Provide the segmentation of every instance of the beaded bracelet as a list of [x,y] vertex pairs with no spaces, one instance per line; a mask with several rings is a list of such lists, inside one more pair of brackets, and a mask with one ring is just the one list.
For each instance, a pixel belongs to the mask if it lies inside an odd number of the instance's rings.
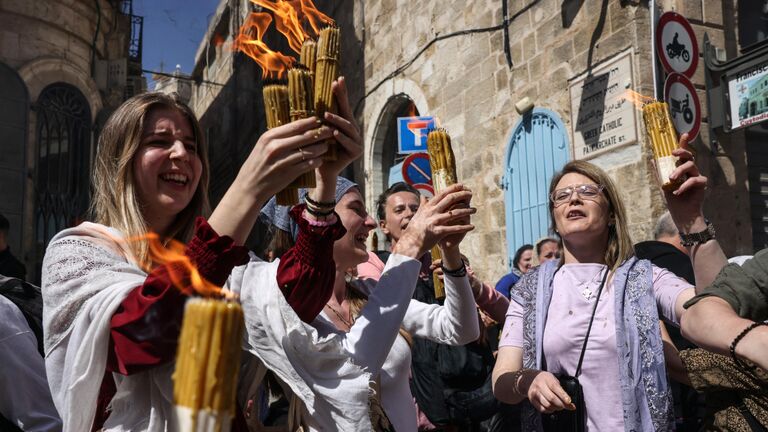
[[457,278],[463,277],[467,275],[467,271],[466,266],[462,259],[461,266],[457,269],[451,270],[441,265],[442,270],[445,275]]
[[730,354],[735,364],[742,369],[749,371],[754,370],[756,366],[748,366],[741,361],[737,356],[735,352],[735,349],[738,343],[745,337],[747,333],[759,326],[764,325],[768,325],[768,321],[758,321],[754,322],[745,328],[742,332],[737,335],[731,343],[729,349]]
[[316,207],[323,208],[331,208],[335,207],[336,203],[335,201],[326,202],[316,201],[309,196],[309,194],[308,193],[305,197],[306,202]]

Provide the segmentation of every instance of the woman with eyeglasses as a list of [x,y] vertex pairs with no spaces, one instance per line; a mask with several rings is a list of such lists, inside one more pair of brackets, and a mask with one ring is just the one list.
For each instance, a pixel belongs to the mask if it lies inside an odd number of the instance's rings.
[[[502,401],[512,404],[527,400],[523,410],[524,430],[554,430],[557,418],[563,419],[562,410],[575,411],[578,400],[567,394],[558,378],[575,376],[582,389],[585,413],[580,420],[572,417],[569,421],[582,423],[586,430],[625,430],[648,431],[670,430],[674,427],[658,316],[678,326],[684,303],[694,295],[694,287],[671,273],[634,257],[624,206],[614,183],[604,171],[588,162],[572,160],[551,180],[549,206],[552,225],[561,238],[562,258],[548,262],[526,274],[513,289],[493,377],[495,396]],[[675,191],[666,195],[678,228],[684,233],[698,232],[707,226],[700,211],[707,180],[697,170],[688,151],[680,148],[675,154],[685,162],[672,174],[673,178],[687,176],[687,180]],[[719,268],[722,252],[716,242],[705,242],[691,248],[697,282],[704,287],[715,275],[707,266]]]

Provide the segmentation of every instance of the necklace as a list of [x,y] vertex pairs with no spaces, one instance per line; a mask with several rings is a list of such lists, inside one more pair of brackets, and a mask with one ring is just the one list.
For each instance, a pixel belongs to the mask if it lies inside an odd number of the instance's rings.
[[336,316],[339,320],[349,328],[351,329],[355,322],[355,318],[350,315],[350,319],[349,320],[343,317],[343,315],[335,308],[329,304],[324,305],[329,308]]
[[590,301],[595,291],[590,287],[591,282],[596,282],[597,278],[604,273],[602,267],[593,277],[585,282],[579,282],[578,285],[579,287],[583,287],[581,294],[587,301]]

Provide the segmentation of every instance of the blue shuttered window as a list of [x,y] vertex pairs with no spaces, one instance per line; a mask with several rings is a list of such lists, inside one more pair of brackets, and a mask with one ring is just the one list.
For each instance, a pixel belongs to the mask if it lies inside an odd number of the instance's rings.
[[506,153],[506,170],[501,184],[505,192],[505,203],[508,261],[511,269],[511,259],[518,247],[524,244],[531,244],[549,233],[548,198],[548,190],[549,182],[553,174],[562,168],[569,159],[570,155],[566,132],[562,122],[554,112],[537,108],[525,115],[516,126],[512,134]]

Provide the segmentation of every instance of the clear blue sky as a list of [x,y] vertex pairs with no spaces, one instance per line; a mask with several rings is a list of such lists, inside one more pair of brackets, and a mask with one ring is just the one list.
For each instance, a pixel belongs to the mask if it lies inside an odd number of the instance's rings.
[[[148,70],[172,72],[179,63],[183,72],[190,73],[194,65],[194,56],[220,0],[133,0],[134,14],[144,16],[143,41],[143,68]],[[146,74],[150,90],[152,88],[151,77]]]

